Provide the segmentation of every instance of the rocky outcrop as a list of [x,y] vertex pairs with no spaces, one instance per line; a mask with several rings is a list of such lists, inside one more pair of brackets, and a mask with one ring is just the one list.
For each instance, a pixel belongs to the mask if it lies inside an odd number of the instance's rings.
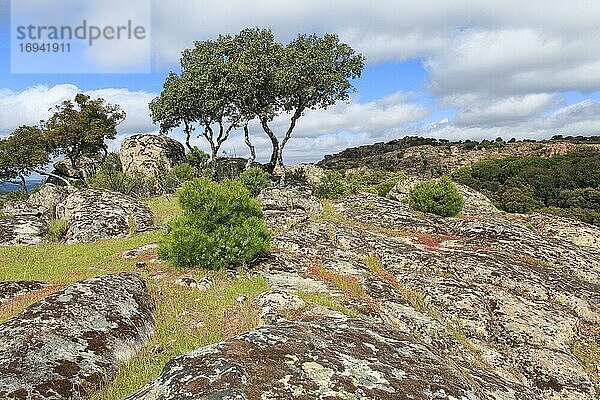
[[41,243],[49,228],[48,222],[44,219],[29,215],[25,215],[23,216],[10,216],[0,218],[0,246],[25,245],[29,245]]
[[[317,165],[323,168],[336,169],[345,169],[363,167],[401,171],[427,179],[443,175],[465,166],[469,166],[478,161],[487,158],[500,158],[510,156],[533,156],[548,157],[559,154],[565,154],[581,144],[576,141],[549,141],[535,142],[529,141],[483,146],[471,142],[459,143],[452,143],[446,140],[440,140],[416,137],[406,137],[385,143],[378,143],[347,149],[337,154],[325,156]],[[600,149],[598,142],[583,145]]]
[[258,197],[259,201],[261,202],[267,227],[272,231],[276,231],[286,230],[299,223],[307,220],[309,216],[322,213],[322,206],[319,200],[313,196],[310,189],[306,187],[298,187],[288,188],[270,187],[262,190]]
[[139,172],[148,175],[156,174],[159,169],[159,163],[163,163],[165,168],[171,168],[176,165],[181,163],[186,162],[185,150],[182,144],[176,140],[164,135],[142,134],[137,134],[128,137],[122,141],[119,157],[123,168],[123,172],[128,173]]
[[[501,215],[500,212],[486,196],[475,190],[465,185],[453,183],[459,192],[463,196],[465,203],[462,212],[463,215],[482,216],[492,217]],[[405,200],[409,196],[412,189],[419,183],[426,180],[413,176],[409,176],[404,179],[399,181],[390,191],[388,195],[391,198],[401,202]]]
[[525,218],[535,230],[544,235],[551,236],[567,241],[579,246],[590,247],[600,250],[600,228],[596,226],[588,224],[572,219],[553,215],[534,213]]
[[169,362],[160,377],[128,399],[156,399],[171,400],[188,398],[243,399],[290,399],[295,398],[318,399],[428,399],[480,399],[495,398],[534,399],[540,398],[526,389],[474,369],[472,380],[465,376],[466,371],[463,365],[448,364],[426,346],[414,338],[384,326],[357,319],[307,319],[296,321],[282,321],[275,325],[265,326],[222,343],[204,348]]
[[13,282],[0,282],[0,304],[9,301],[15,297],[23,295],[31,292],[41,290],[51,285],[43,282],[35,281],[15,281]]
[[292,178],[295,176],[302,178],[304,178],[306,184],[314,188],[315,188],[321,185],[322,181],[325,177],[325,170],[313,164],[297,164],[287,168],[288,179],[294,183]]
[[52,219],[56,217],[56,206],[65,200],[68,195],[78,190],[70,186],[60,186],[49,183],[45,183],[25,200],[16,200],[7,202],[2,209],[2,213],[6,215],[17,216],[31,216],[40,217],[48,219]]
[[150,208],[138,200],[126,195],[105,190],[83,189],[70,195],[56,207],[56,218],[67,220],[68,228],[65,237],[66,243],[79,242],[89,242],[101,239],[124,236],[137,232],[142,232],[154,228],[153,216]]
[[29,307],[16,316],[0,325],[0,399],[86,399],[95,391],[114,378],[120,364],[130,359],[151,336],[154,328],[153,315],[154,303],[142,279],[130,272],[93,278],[71,285],[62,291],[51,295]]

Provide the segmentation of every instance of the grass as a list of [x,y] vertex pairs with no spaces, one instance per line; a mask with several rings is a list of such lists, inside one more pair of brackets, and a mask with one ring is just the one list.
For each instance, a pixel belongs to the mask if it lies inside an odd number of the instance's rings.
[[[199,278],[205,275],[204,271],[175,269],[167,263],[153,265],[148,262],[148,267],[142,273],[157,303],[155,337],[137,355],[119,370],[117,378],[91,398],[95,400],[121,399],[140,388],[160,373],[168,360],[202,346],[217,342],[255,327],[258,322],[258,312],[252,305],[253,297],[269,289],[266,279],[257,276],[228,279],[224,272],[206,272],[214,278],[217,284],[204,292],[174,284],[177,277],[184,275],[193,275]],[[142,254],[139,259],[126,260],[121,257],[121,252],[159,241],[162,234],[159,230],[90,243],[64,244],[48,242],[33,246],[21,247],[0,247],[0,281],[37,280],[54,283],[49,288],[18,297],[2,305],[0,312],[0,322],[5,321],[39,299],[63,288],[69,284],[89,277],[118,272],[134,270],[136,261],[152,258],[154,253]],[[153,211],[156,223],[160,225],[180,211],[174,198],[163,197],[146,201]],[[236,299],[243,294],[248,298],[243,304],[237,304]],[[161,275],[161,280],[151,277]]]
[[330,297],[322,293],[310,293],[302,291],[299,291],[295,294],[307,303],[320,305],[331,310],[338,312],[350,317],[359,317],[360,313],[353,309],[348,308],[340,304]]

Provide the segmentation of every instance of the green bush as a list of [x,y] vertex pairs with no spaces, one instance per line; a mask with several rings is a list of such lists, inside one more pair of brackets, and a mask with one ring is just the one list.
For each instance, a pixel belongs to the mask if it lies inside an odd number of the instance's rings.
[[47,240],[51,242],[62,242],[67,232],[68,224],[66,220],[58,219],[53,219],[55,220],[50,220],[48,233],[47,236]]
[[418,183],[411,191],[406,201],[409,205],[418,210],[424,212],[433,213],[441,216],[452,217],[457,215],[462,209],[464,205],[464,200],[462,196],[451,181],[446,177],[440,178],[442,179],[423,182]]
[[453,179],[483,193],[491,199],[497,207],[504,211],[513,212],[526,212],[548,210],[555,214],[567,216],[599,225],[597,215],[600,215],[600,152],[591,148],[579,147],[569,153],[550,157],[518,157],[514,156],[498,159],[488,159],[477,162],[470,167],[462,168],[451,175]]
[[263,189],[272,185],[271,177],[267,172],[258,167],[254,167],[246,170],[241,173],[237,179],[243,184],[245,188],[249,191],[252,196],[257,196]]
[[302,167],[298,167],[286,173],[286,180],[291,183],[296,184],[304,184],[308,183],[308,180],[305,168]]
[[191,165],[187,163],[183,163],[173,167],[171,171],[180,183],[184,183],[184,182],[192,180],[197,177],[197,170]]
[[345,181],[341,173],[334,170],[326,171],[325,176],[319,186],[315,191],[315,196],[321,199],[328,199],[337,198],[345,194],[348,189],[346,185]]
[[198,267],[206,269],[219,269],[231,266],[240,266],[267,254],[270,248],[271,234],[266,228],[260,204],[250,194],[243,184],[237,180],[218,183],[213,182],[207,178],[199,178],[185,183],[183,188],[178,192],[178,200],[183,213],[167,223],[166,232],[159,245],[159,255],[178,267]]
[[368,170],[357,171],[353,173],[348,173],[347,178],[350,183],[350,188],[352,192],[364,191],[386,197],[394,186],[401,180],[405,178],[404,172],[394,172],[378,169]]
[[187,163],[198,170],[203,169],[206,165],[210,157],[209,154],[201,150],[195,145],[192,150],[186,154],[188,162]]

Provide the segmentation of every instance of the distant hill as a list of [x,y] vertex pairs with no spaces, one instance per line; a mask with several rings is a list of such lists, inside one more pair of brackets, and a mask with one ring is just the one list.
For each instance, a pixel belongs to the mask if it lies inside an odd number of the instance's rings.
[[389,170],[403,170],[408,173],[425,177],[436,177],[453,171],[461,167],[468,166],[484,158],[499,158],[513,155],[520,156],[534,156],[547,157],[558,154],[565,154],[580,145],[590,146],[600,149],[600,136],[584,137],[569,137],[556,136],[550,139],[541,141],[529,140],[518,141],[514,139],[506,142],[499,138],[494,141],[484,140],[480,142],[470,140],[455,142],[449,140],[409,136],[387,142],[383,142],[346,149],[339,153],[332,155],[326,155],[323,160],[317,163],[320,167],[332,169],[345,169],[362,167],[377,168]]

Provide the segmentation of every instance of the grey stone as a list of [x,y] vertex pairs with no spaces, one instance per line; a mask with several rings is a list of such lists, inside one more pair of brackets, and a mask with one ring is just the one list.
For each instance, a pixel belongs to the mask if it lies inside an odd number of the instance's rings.
[[74,284],[59,292],[51,295],[30,306],[19,314],[0,325],[0,398],[29,399],[85,399],[115,377],[119,366],[131,358],[152,336],[154,329],[153,313],[155,306],[143,280],[137,274],[121,273],[93,278]]
[[165,135],[141,134],[137,134],[128,137],[123,140],[119,154],[123,170],[123,172],[128,173],[138,172],[149,175],[156,174],[159,169],[159,163],[164,163],[164,166],[169,169],[178,164],[186,162],[185,150],[183,146],[180,142]]
[[44,219],[33,216],[9,216],[0,218],[0,246],[25,245],[29,245],[41,243],[49,228],[48,222]]

